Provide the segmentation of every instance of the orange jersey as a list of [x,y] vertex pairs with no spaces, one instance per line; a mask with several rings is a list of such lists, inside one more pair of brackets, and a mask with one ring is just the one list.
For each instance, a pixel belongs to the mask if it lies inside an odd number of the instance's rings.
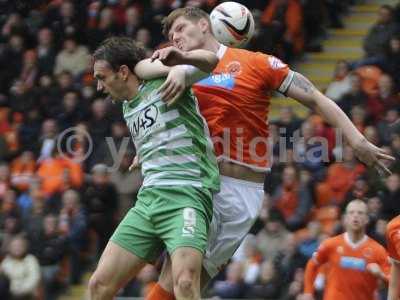
[[269,167],[268,139],[268,122],[269,100],[271,92],[275,90],[286,92],[294,74],[289,70],[288,66],[275,57],[257,52],[253,52],[241,49],[228,48],[221,45],[217,55],[221,59],[210,77],[202,80],[193,86],[193,90],[199,101],[200,111],[207,121],[214,144],[216,154],[219,160],[226,160],[251,167],[256,170],[263,171]]
[[[346,233],[330,238],[323,242],[313,256],[311,264],[319,265],[328,264],[328,268],[326,276],[326,284],[324,292],[324,300],[373,300],[378,286],[378,279],[373,275],[367,271],[367,265],[371,263],[375,263],[379,265],[382,271],[388,276],[390,268],[389,258],[385,249],[378,243],[372,239],[366,236],[356,244],[352,243]],[[306,271],[305,293],[312,293],[313,278],[310,278],[309,273],[310,263],[308,263]]]
[[387,248],[390,258],[395,261],[400,263],[400,216],[397,216],[389,222],[387,226],[386,233]]

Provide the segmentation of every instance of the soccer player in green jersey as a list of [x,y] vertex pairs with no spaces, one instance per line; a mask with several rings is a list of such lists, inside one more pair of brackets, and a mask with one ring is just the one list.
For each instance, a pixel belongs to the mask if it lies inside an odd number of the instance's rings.
[[[147,262],[153,262],[159,256],[164,243],[171,257],[174,291],[177,299],[200,299],[200,276],[203,254],[206,248],[208,228],[212,218],[212,194],[219,190],[219,173],[206,123],[199,113],[196,100],[188,87],[176,105],[167,106],[160,96],[159,90],[166,79],[153,80],[141,83],[134,71],[137,63],[144,58],[144,52],[130,38],[114,37],[105,41],[94,53],[94,75],[98,83],[98,90],[102,90],[116,101],[123,101],[123,113],[136,147],[144,179],[136,204],[120,223],[103,252],[96,270],[90,279],[89,290],[92,299],[111,299],[125,283],[133,278]],[[212,52],[201,50],[186,52],[178,50],[172,55],[183,64],[191,64],[209,73],[219,61]]]

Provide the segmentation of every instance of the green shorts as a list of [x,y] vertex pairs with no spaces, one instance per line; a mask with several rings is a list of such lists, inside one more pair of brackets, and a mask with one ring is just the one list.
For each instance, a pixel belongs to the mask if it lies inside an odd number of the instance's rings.
[[110,240],[148,262],[154,262],[160,255],[165,245],[169,253],[172,254],[174,250],[180,247],[193,247],[204,253],[207,245],[207,238],[209,225],[212,217],[212,192],[207,189],[188,186],[179,186],[177,187],[147,187],[140,190],[137,200],[136,205],[130,209],[115,231]]

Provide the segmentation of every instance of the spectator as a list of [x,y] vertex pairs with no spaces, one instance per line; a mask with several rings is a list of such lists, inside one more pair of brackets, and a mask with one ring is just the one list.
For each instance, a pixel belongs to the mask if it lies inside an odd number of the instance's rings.
[[344,200],[345,196],[358,176],[365,172],[365,167],[356,160],[353,150],[349,146],[345,146],[343,150],[343,162],[338,162],[331,165],[328,169],[327,176],[325,181],[317,185],[316,192],[317,202],[317,206],[322,206],[331,204],[340,205]]
[[37,104],[34,95],[30,93],[26,86],[25,86],[23,81],[19,79],[17,79],[13,84],[11,87],[9,92],[10,94],[11,107],[13,112],[17,112],[25,114],[29,111],[33,109]]
[[400,37],[397,33],[396,35],[392,36],[390,40],[388,50],[386,55],[384,58],[382,69],[392,77],[395,83],[395,89],[398,91],[400,88]]
[[350,112],[350,118],[353,123],[360,132],[364,132],[367,120],[366,122],[367,115],[364,107],[360,105],[355,105],[357,106],[353,106]]
[[294,230],[298,229],[304,225],[309,211],[311,207],[312,201],[310,192],[306,186],[302,185],[299,181],[298,171],[292,166],[286,166],[283,171],[282,176],[282,184],[277,187],[271,197],[272,206],[278,209],[282,214],[289,229]]
[[74,190],[66,190],[62,196],[62,203],[63,205],[60,212],[59,223],[59,230],[62,235],[66,237],[69,245],[70,267],[70,280],[72,284],[79,284],[81,280],[81,276],[83,271],[82,267],[83,263],[81,254],[87,246],[87,223],[83,208],[81,206],[80,195]]
[[120,30],[119,26],[116,24],[114,15],[112,9],[108,7],[104,7],[100,12],[100,16],[98,24],[95,28],[89,29],[88,34],[88,43],[91,50],[95,49],[99,43],[100,43],[109,36],[118,34]]
[[11,183],[19,192],[23,192],[27,190],[31,181],[32,181],[35,173],[36,168],[36,164],[33,153],[29,151],[25,151],[18,157],[12,161],[11,166]]
[[29,299],[37,295],[40,281],[40,268],[36,257],[28,253],[28,243],[26,239],[20,236],[17,236],[10,242],[8,254],[1,263],[1,271],[10,279],[10,288],[13,299]]
[[46,300],[56,299],[58,292],[57,280],[60,270],[61,262],[67,252],[67,242],[65,237],[59,235],[58,228],[58,220],[56,216],[49,214],[44,217],[42,230],[40,236],[29,236],[32,254],[36,256],[38,260],[41,269],[42,279],[44,287],[44,295]]
[[385,118],[382,120],[377,124],[377,128],[380,140],[381,140],[383,145],[389,145],[392,139],[391,136],[393,132],[392,127],[399,118],[399,112],[397,109],[391,108],[385,112]]
[[326,137],[321,137],[322,131],[318,134],[317,130],[317,126],[324,127],[322,124],[315,125],[312,121],[304,121],[301,126],[301,137],[297,136],[294,140],[295,145],[294,149],[294,153],[296,161],[303,168],[314,173],[316,178],[321,176],[319,175],[323,172],[325,163],[329,162],[330,154],[330,146]]
[[18,131],[20,146],[22,151],[34,152],[38,149],[35,149],[35,144],[37,144],[38,138],[40,134],[40,130],[42,125],[41,118],[40,106],[38,103],[39,107],[33,108],[24,114],[24,122],[18,127]]
[[[133,143],[130,138],[126,138],[129,136],[129,132],[125,123],[119,121],[111,123],[111,138],[100,137],[99,133],[97,138],[96,136],[94,139],[97,146],[93,148],[93,152],[90,158],[89,167],[92,167],[96,164],[103,163],[112,168],[117,168],[122,158],[114,152],[124,151],[123,152],[128,154],[130,153],[133,158]],[[93,110],[99,119],[104,118],[103,113],[106,113],[103,111],[99,112],[104,108],[103,103],[97,107],[93,107]],[[91,130],[92,132],[92,138],[94,133],[97,137],[97,135],[95,130]],[[102,129],[107,131],[110,129],[105,127]],[[102,128],[98,128],[99,132]],[[96,123],[98,121],[93,121]]]
[[23,63],[20,75],[19,76],[19,80],[22,82],[24,89],[28,90],[28,91],[32,89],[38,78],[39,72],[37,54],[35,50],[27,50],[24,54],[23,59]]
[[353,107],[359,105],[364,105],[367,99],[367,95],[366,94],[362,89],[361,82],[361,78],[355,73],[351,73],[350,75],[349,73],[349,78],[350,88],[348,92],[343,94],[339,99],[338,97],[337,103],[347,115],[350,115],[350,112]]
[[391,37],[396,31],[396,25],[393,19],[393,8],[388,5],[382,5],[379,10],[378,14],[378,18],[375,24],[370,29],[367,35],[364,40],[363,47],[367,57],[377,56],[379,55],[381,56],[385,54],[385,48],[389,41]]
[[155,47],[161,43],[164,39],[160,29],[161,27],[161,23],[164,17],[165,17],[169,14],[171,10],[166,0],[151,0],[144,8],[143,18],[144,22],[144,26],[150,30],[152,38],[152,47]]
[[124,154],[119,166],[118,169],[110,174],[110,181],[114,184],[116,188],[118,193],[119,203],[119,212],[118,214],[121,219],[127,213],[130,208],[134,206],[136,198],[136,195],[140,188],[142,183],[142,177],[140,169],[138,168],[130,171],[129,168],[132,162],[133,158],[133,154],[128,153]]
[[36,201],[40,201],[44,200],[43,198],[43,194],[40,189],[40,181],[36,176],[30,183],[29,188],[30,189],[25,192],[20,194],[18,198],[17,197],[17,202],[23,218],[28,217],[28,215],[32,212],[31,209],[33,205]]
[[152,40],[151,32],[147,29],[147,28],[143,27],[139,29],[136,34],[136,41],[144,48],[146,52],[146,56],[149,57],[151,56],[152,52],[151,48]]
[[375,124],[383,119],[385,111],[392,108],[398,108],[400,104],[400,98],[395,91],[393,81],[389,75],[384,74],[379,78],[378,85],[378,93],[375,98],[374,96],[369,97],[367,102],[368,112],[372,122]]
[[67,0],[53,6],[53,8],[48,10],[45,21],[45,26],[50,27],[53,32],[58,34],[56,36],[57,48],[61,45],[65,38],[69,36],[74,35],[81,31],[82,25],[81,19],[79,13],[79,9],[77,9],[78,3],[75,4],[71,1]]
[[71,187],[80,188],[83,182],[83,172],[82,168],[80,164],[64,156],[63,153],[58,152],[63,149],[57,149],[58,147],[53,148],[53,153],[52,157],[46,159],[41,162],[37,171],[37,175],[41,178],[42,182],[42,189],[47,197],[53,196],[57,193],[62,192]]
[[380,196],[383,205],[382,209],[382,213],[385,219],[389,220],[397,216],[400,209],[400,204],[398,200],[400,196],[400,174],[394,173],[385,179],[385,187]]
[[[293,59],[295,55],[299,55],[302,51],[304,47],[303,24],[303,15],[301,7],[297,0],[272,0],[267,5],[261,18],[261,23],[265,26],[263,35],[269,38],[264,40],[267,44],[265,47],[264,51],[268,53],[272,53],[283,59],[284,61],[289,62]],[[282,50],[274,48],[278,45]]]
[[24,230],[28,235],[31,240],[39,240],[42,233],[43,224],[46,213],[48,213],[48,209],[46,206],[46,200],[38,188],[33,188],[30,193],[32,201],[32,204],[27,211],[23,216],[22,221],[24,228]]
[[38,139],[37,151],[38,162],[40,162],[51,157],[55,147],[56,147],[56,142],[58,131],[58,127],[56,121],[53,119],[46,119],[42,124],[41,134]]
[[260,252],[265,260],[274,260],[277,255],[283,248],[286,242],[285,241],[290,238],[290,233],[286,229],[284,225],[284,220],[282,215],[278,210],[273,209],[270,210],[268,219],[265,221],[265,225],[263,229],[256,235],[258,251]]
[[357,177],[354,183],[351,188],[348,192],[345,197],[345,201],[341,204],[342,211],[343,213],[345,208],[350,201],[354,199],[366,199],[371,196],[371,192],[369,187],[367,178],[365,176],[361,175],[361,176]]
[[63,43],[63,49],[59,53],[56,58],[54,73],[55,75],[59,75],[63,71],[67,71],[71,73],[75,77],[79,75],[85,71],[89,62],[89,54],[88,49],[84,46],[78,44],[74,37],[67,37]]
[[278,121],[274,123],[278,127],[279,133],[279,138],[284,138],[285,140],[285,145],[288,149],[292,149],[293,147],[293,141],[292,137],[293,137],[295,132],[300,128],[301,124],[301,120],[297,117],[292,108],[287,106],[288,107],[283,107],[280,109]]
[[53,67],[55,62],[56,52],[54,47],[53,36],[53,32],[49,28],[45,27],[40,30],[37,35],[37,40],[38,46],[37,44],[38,63],[39,71],[41,75],[46,74],[51,74],[53,71]]
[[283,249],[279,251],[274,261],[276,267],[276,271],[279,275],[280,280],[282,285],[288,285],[293,279],[295,275],[296,270],[304,266],[306,262],[306,258],[300,253],[297,240],[296,241],[295,235],[291,235],[285,242]]
[[[8,42],[0,53],[0,63],[3,67],[0,71],[0,93],[6,93],[8,90],[11,84],[17,77],[20,73],[22,66],[22,60],[24,48],[24,39],[21,37],[23,36],[12,34],[8,40]],[[12,64],[8,63],[8,62],[12,61]]]
[[271,261],[264,261],[261,266],[260,275],[256,283],[249,288],[246,293],[246,298],[275,299],[279,297],[280,295],[282,284],[279,280],[279,275],[274,265]]
[[336,102],[340,100],[346,93],[350,92],[352,86],[351,83],[350,71],[350,67],[347,61],[341,60],[336,63],[333,81],[329,84],[325,92],[325,95]]
[[152,264],[147,264],[139,273],[137,277],[137,281],[138,280],[140,284],[140,288],[139,289],[140,291],[138,296],[141,297],[146,297],[146,296],[157,281],[158,275],[155,266],[151,265]]
[[119,204],[118,194],[114,185],[110,182],[110,178],[107,166],[102,164],[98,164],[93,167],[92,172],[92,182],[85,187],[83,194],[83,204],[88,216],[89,228],[95,231],[98,239],[97,252],[98,256],[102,253],[115,228],[116,223],[117,211]]
[[19,13],[13,13],[8,16],[8,17],[3,26],[1,32],[1,38],[5,40],[11,36],[11,35],[15,34],[19,35],[24,36],[27,34],[28,30],[25,23],[24,24],[24,20],[22,17]]
[[58,125],[61,131],[63,131],[72,127],[79,122],[84,118],[84,108],[81,104],[78,93],[74,91],[70,91],[65,94],[63,100],[61,112],[57,117]]
[[257,249],[255,236],[251,234],[248,234],[243,241],[241,245],[238,249],[234,255],[233,260],[242,262],[243,268],[243,279],[246,284],[250,285],[254,284],[259,276],[260,270],[260,266],[262,261],[262,257]]
[[124,11],[125,15],[125,19],[126,21],[124,25],[123,23],[123,28],[122,33],[127,36],[132,37],[136,36],[136,34],[142,22],[141,17],[141,15],[137,7],[133,6],[130,7]]
[[219,297],[224,299],[229,298],[243,298],[245,291],[245,286],[243,280],[243,266],[241,262],[232,262],[227,266],[226,275],[226,279],[222,281],[217,281],[214,283],[213,290],[215,294]]
[[3,198],[10,186],[10,170],[8,164],[4,162],[0,162],[0,200],[4,199]]

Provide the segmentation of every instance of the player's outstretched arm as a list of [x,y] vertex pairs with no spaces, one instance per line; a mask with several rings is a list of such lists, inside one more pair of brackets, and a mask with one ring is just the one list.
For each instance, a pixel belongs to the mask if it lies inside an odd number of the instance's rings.
[[191,65],[207,73],[211,72],[217,65],[219,60],[217,56],[212,52],[207,50],[201,49],[197,49],[189,51],[183,51],[173,46],[172,46],[157,50],[152,54],[151,61],[160,60],[163,64],[167,66],[186,65]]
[[336,103],[324,95],[304,76],[294,71],[293,79],[287,91],[287,95],[303,104],[319,114],[333,127],[340,128],[349,144],[354,150],[357,157],[368,166],[376,168],[378,172],[385,174],[389,174],[391,173],[384,164],[382,160],[394,160],[394,157],[387,154],[381,149],[369,142],[357,129],[346,115],[336,104]]
[[145,80],[149,80],[167,76],[171,68],[167,66],[164,65],[161,61],[157,60],[152,61],[150,58],[142,60],[136,64],[134,72],[139,78]]
[[[167,47],[154,52],[151,58],[140,61],[135,67],[135,73],[140,79],[148,80],[167,76],[171,70],[171,66],[186,65],[190,65],[197,68],[190,71],[187,75],[196,78],[204,77],[204,73],[210,73],[218,63],[218,58],[213,52],[200,49],[185,52],[173,47]],[[194,80],[190,80],[190,82],[195,82]]]
[[399,293],[400,272],[400,263],[396,262],[393,262],[391,269],[390,277],[389,282],[388,296],[388,300],[398,300],[400,296]]
[[319,265],[315,262],[313,258],[311,258],[308,262],[306,266],[304,277],[304,292],[302,296],[302,300],[311,300],[315,298],[313,296],[314,292],[314,284],[318,271]]

